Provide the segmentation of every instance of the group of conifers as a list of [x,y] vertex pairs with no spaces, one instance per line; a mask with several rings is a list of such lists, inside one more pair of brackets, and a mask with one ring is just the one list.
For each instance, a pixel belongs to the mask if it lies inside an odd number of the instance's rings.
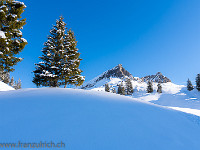
[[[50,30],[50,34],[48,37],[47,42],[45,42],[44,47],[42,51],[42,56],[40,57],[40,61],[36,66],[35,70],[33,71],[34,75],[33,82],[37,87],[41,86],[45,86],[54,87],[71,85],[80,86],[85,80],[83,76],[81,76],[81,71],[79,67],[81,59],[79,58],[80,54],[76,48],[77,44],[74,33],[70,28],[69,31],[66,27],[66,23],[63,21],[63,17],[61,17],[56,21],[56,25]],[[22,58],[18,57],[19,53],[23,50],[28,43],[22,36],[21,30],[26,23],[26,19],[21,19],[21,16],[27,6],[22,2],[11,0],[0,0],[0,31],[2,36],[0,36],[0,75],[5,76],[16,69],[12,68],[19,62],[23,60]]]
[[[108,92],[116,93],[122,95],[131,95],[135,92],[134,91],[131,80],[132,79],[128,78],[125,80],[125,84],[124,85],[122,81],[121,84],[117,85],[118,89],[117,87],[117,92],[115,88],[116,87],[111,87],[107,82],[105,85],[105,91]],[[147,93],[152,93],[153,91],[153,83],[150,81],[148,81],[147,84]],[[158,93],[162,93],[162,88],[161,83],[158,83],[157,87],[157,91]]]
[[[196,88],[199,92],[200,90],[200,74],[197,74],[196,79],[195,83],[196,81]],[[193,86],[191,81],[188,79],[187,82],[187,87],[188,91],[192,91],[194,88],[194,86]]]

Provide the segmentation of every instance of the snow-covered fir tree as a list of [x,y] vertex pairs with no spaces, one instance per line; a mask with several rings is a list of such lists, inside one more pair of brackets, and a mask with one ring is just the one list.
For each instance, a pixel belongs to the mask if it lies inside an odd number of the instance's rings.
[[11,73],[7,72],[0,71],[0,80],[5,83],[8,84],[10,81],[10,74]]
[[158,93],[162,93],[162,88],[161,83],[158,83],[157,87],[157,91]]
[[196,81],[196,88],[199,92],[200,90],[200,74],[197,74]]
[[0,36],[0,70],[4,73],[14,71],[13,65],[14,66],[23,59],[19,57],[18,56],[18,55],[24,48],[27,43],[27,42],[23,37],[22,39],[22,34],[21,30],[26,23],[26,19],[21,19],[21,16],[24,11],[26,7],[24,3],[22,2],[17,1],[13,0],[1,0],[0,3],[0,29],[1,35],[6,35],[4,36]]
[[126,84],[126,91],[127,95],[132,95],[134,91],[133,88],[132,83],[130,78],[127,78],[125,82]]
[[13,87],[14,85],[14,77],[12,77],[10,81],[9,85]]
[[66,44],[68,45],[67,50],[67,63],[68,63],[65,68],[64,66],[63,72],[65,79],[65,88],[68,85],[73,85],[78,86],[82,85],[85,80],[85,79],[82,75],[81,77],[82,70],[79,69],[80,62],[82,59],[80,57],[80,53],[78,52],[77,43],[74,33],[70,28],[69,31],[67,33],[67,38],[65,40]]
[[187,89],[188,91],[192,91],[194,88],[191,81],[188,79],[187,82]]
[[110,92],[110,87],[108,83],[106,83],[105,86],[105,90],[106,92]]
[[21,80],[19,79],[17,83],[17,89],[21,89]]
[[78,86],[82,84],[84,80],[84,77],[80,75],[82,71],[78,68],[80,64],[80,60],[81,60],[79,57],[80,53],[76,52],[79,50],[76,48],[77,43],[75,40],[74,34],[70,29],[68,33],[66,33],[66,24],[63,20],[63,17],[61,17],[56,21],[56,25],[50,30],[50,34],[47,41],[44,45],[43,51],[42,49],[43,54],[40,58],[41,62],[37,64],[36,65],[36,69],[34,72],[35,78],[34,76],[33,83],[34,83],[38,86],[44,86],[57,87],[61,85],[74,85]]
[[13,88],[16,89],[16,90],[21,89],[21,80],[20,79],[17,81],[15,81]]
[[34,72],[34,76],[35,74],[33,81],[36,85],[37,86],[42,86],[57,87],[61,85],[62,85],[63,75],[62,77],[63,73],[62,71],[64,66],[67,66],[67,58],[66,49],[68,48],[68,44],[65,41],[66,36],[67,38],[66,31],[66,24],[63,20],[63,17],[60,17],[56,22],[56,23],[50,31],[47,42],[44,43],[44,47],[42,51],[43,55],[39,57],[41,61],[37,64],[36,65],[36,69]]
[[113,86],[112,91],[112,93],[116,93],[116,90]]
[[147,84],[147,93],[152,93],[153,91],[153,85],[151,81],[148,81]]
[[125,86],[124,88],[123,83],[121,83],[118,87],[118,92],[117,93],[121,95],[125,95],[126,94],[125,91]]

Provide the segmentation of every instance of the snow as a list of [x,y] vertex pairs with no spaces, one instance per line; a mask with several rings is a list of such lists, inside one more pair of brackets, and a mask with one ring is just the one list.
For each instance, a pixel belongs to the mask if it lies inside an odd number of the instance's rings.
[[143,102],[127,97],[114,94],[89,90],[50,88],[44,88],[42,89],[27,89],[0,93],[0,116],[1,120],[0,129],[0,141],[11,143],[20,141],[23,142],[38,142],[43,141],[64,142],[66,147],[62,149],[70,150],[198,150],[200,146],[200,126],[191,119],[193,116],[185,113],[157,106],[148,102]]
[[200,116],[200,110],[188,108],[172,107],[168,107],[170,108],[181,111],[188,113],[193,114],[197,116]]
[[6,84],[1,81],[0,82],[0,91],[6,91],[13,90],[15,89],[10,86]]
[[[153,86],[154,92],[150,94],[146,92],[147,84],[146,82],[142,82],[138,81],[132,81],[133,89],[134,87],[134,92],[132,96],[133,100],[139,100],[149,102],[174,109],[192,114],[199,116],[199,111],[195,111],[200,109],[200,92],[199,92],[195,89],[192,91],[188,91],[187,88],[183,85],[178,85],[171,82],[166,83],[162,83],[162,94],[160,94],[156,92],[158,83],[153,82]],[[117,85],[121,84],[121,82],[124,82],[124,79],[114,78],[105,78],[97,82],[93,82],[96,80],[92,80],[86,83],[87,84],[92,84],[95,86],[86,89],[97,91],[105,91],[105,85],[107,82],[110,86],[112,92],[112,88],[115,88],[117,92]]]
[[2,31],[0,31],[0,38],[6,38],[5,33]]

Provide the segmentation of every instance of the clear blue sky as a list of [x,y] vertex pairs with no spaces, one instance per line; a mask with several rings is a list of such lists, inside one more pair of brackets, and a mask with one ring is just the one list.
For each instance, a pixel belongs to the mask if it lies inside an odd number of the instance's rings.
[[184,84],[188,77],[194,82],[196,74],[200,72],[200,0],[111,0],[99,0],[97,1],[91,0],[22,0],[27,5],[23,17],[27,17],[27,25],[24,26],[23,35],[28,40],[28,44],[20,56],[25,59],[15,67],[15,72],[11,74],[16,79],[20,77],[22,81],[23,88],[35,87],[32,83],[34,64],[38,62],[38,58],[42,53],[43,43],[47,40],[47,36],[52,26],[61,14],[64,17],[68,28],[72,28],[76,35],[78,42],[78,47],[81,54],[82,61],[80,66],[87,81],[120,63],[131,73],[135,76],[141,77],[146,75],[153,74],[159,71],[168,77],[174,82],[180,84]]

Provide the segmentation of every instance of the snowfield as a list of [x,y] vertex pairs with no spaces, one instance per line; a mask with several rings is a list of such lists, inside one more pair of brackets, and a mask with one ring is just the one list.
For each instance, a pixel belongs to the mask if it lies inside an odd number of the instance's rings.
[[15,90],[15,89],[10,86],[6,84],[1,81],[0,82],[0,91],[4,91]]
[[[132,86],[133,84],[134,91],[133,95],[129,96],[131,97],[135,100],[138,100],[145,101],[164,106],[177,110],[192,114],[199,116],[200,116],[200,92],[199,92],[195,89],[192,91],[188,91],[185,85],[178,85],[171,82],[166,83],[162,83],[162,94],[157,93],[157,85],[158,83],[153,82],[153,86],[154,92],[150,94],[146,92],[147,87],[147,83],[146,82],[132,81]],[[125,83],[123,79],[115,78],[106,78],[108,79],[103,79],[96,83],[94,87],[91,88],[87,88],[90,90],[97,91],[105,91],[105,85],[107,82],[110,86],[112,92],[112,88],[115,88],[117,92],[117,85],[122,83],[123,82],[125,87]],[[91,85],[93,81],[91,79]]]
[[1,120],[0,127],[0,141],[11,143],[20,141],[23,142],[33,142],[38,143],[41,141],[65,142],[65,150],[200,150],[200,127],[195,118],[197,119],[197,117],[178,111],[158,106],[144,101],[134,100],[130,97],[121,96],[115,94],[98,91],[74,89],[46,88],[41,89],[28,89],[4,92],[0,92],[0,116]]

